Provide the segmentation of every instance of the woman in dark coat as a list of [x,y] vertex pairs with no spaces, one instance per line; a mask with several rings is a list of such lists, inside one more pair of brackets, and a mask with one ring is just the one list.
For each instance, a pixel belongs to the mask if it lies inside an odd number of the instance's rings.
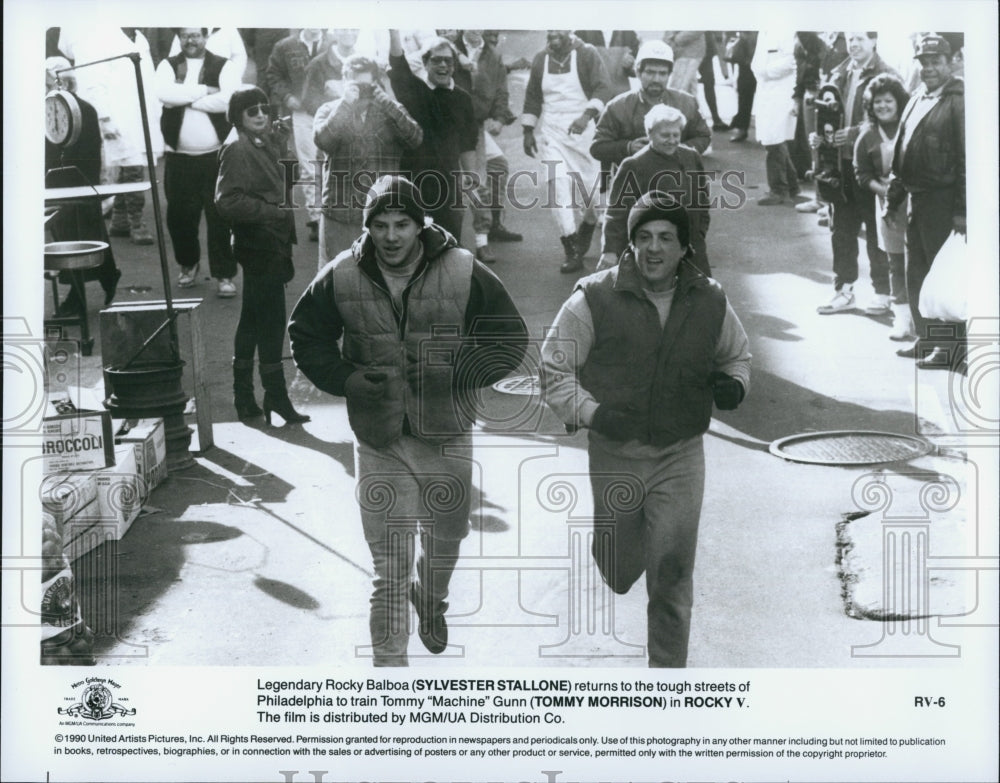
[[[283,141],[273,128],[268,109],[268,96],[259,88],[236,90],[230,100],[227,117],[235,126],[220,152],[220,163],[215,200],[220,215],[231,223],[234,256],[243,269],[244,279],[242,307],[234,342],[234,399],[238,417],[243,420],[263,414],[270,425],[272,411],[277,412],[286,423],[308,422],[310,418],[295,411],[288,396],[281,362],[286,328],[285,285],[293,278],[292,245],[296,241],[293,213],[288,206],[283,171],[279,163]],[[255,402],[252,375],[255,351],[259,358],[261,381],[265,391],[262,411]]]

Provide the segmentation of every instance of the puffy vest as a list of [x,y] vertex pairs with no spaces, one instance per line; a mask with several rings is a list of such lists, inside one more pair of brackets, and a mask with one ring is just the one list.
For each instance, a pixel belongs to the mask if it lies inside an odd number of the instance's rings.
[[710,423],[713,401],[709,377],[726,310],[726,297],[720,285],[712,279],[681,276],[665,326],[661,329],[656,306],[645,297],[634,261],[626,257],[617,268],[585,278],[580,284],[591,312],[594,329],[594,344],[579,374],[580,383],[599,403],[636,412],[648,419],[648,443],[660,447],[707,432]]
[[[176,150],[186,106],[176,106],[174,107],[163,107],[161,115],[161,129],[165,142],[172,148]],[[205,50],[202,70],[199,76],[199,83],[218,88],[220,71],[228,60],[207,50]],[[226,120],[225,112],[207,114],[221,142],[225,140],[232,125]],[[184,83],[187,73],[187,60],[182,52],[167,59],[174,71],[176,83]]]
[[[348,416],[352,428],[359,440],[378,448],[388,445],[405,433],[404,419],[412,435],[431,442],[447,440],[471,429],[476,414],[451,391],[460,346],[455,343],[465,333],[465,314],[471,288],[473,257],[467,250],[452,248],[431,259],[407,286],[402,311],[397,312],[388,290],[369,276],[348,250],[334,262],[333,283],[336,306],[344,322],[342,356],[356,365],[387,374],[385,397],[372,407],[360,407],[348,398]],[[419,394],[406,378],[407,354],[420,358],[423,367]]]

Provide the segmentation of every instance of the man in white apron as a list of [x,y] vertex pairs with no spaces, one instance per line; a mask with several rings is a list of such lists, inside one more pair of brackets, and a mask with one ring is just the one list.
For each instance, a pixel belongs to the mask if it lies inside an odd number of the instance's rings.
[[[598,220],[600,165],[589,153],[597,118],[612,95],[607,69],[596,48],[577,39],[569,31],[549,30],[548,47],[534,57],[526,90],[522,121],[525,153],[531,157],[539,156],[549,185],[543,207],[551,210],[556,219],[566,259],[559,270],[565,274],[580,271]],[[576,209],[582,211],[582,220],[577,227]]]

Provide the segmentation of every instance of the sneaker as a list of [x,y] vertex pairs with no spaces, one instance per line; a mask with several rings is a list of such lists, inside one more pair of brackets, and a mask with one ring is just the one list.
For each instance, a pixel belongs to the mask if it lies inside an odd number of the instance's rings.
[[916,336],[911,312],[908,303],[906,304],[892,304],[891,308],[894,316],[893,327],[888,336],[890,340],[897,341],[902,341],[913,340]]
[[817,308],[818,314],[831,314],[854,309],[855,299],[852,285],[844,285],[840,290],[835,292],[830,302]]
[[237,292],[234,282],[229,278],[222,278],[218,280],[218,288],[217,295],[221,298],[231,298],[235,296]]
[[447,609],[448,604],[443,601],[438,602],[436,606],[432,607],[425,601],[421,599],[420,592],[416,583],[411,583],[409,598],[416,609],[419,620],[418,631],[419,638],[427,650],[433,654],[439,654],[447,648],[448,638],[448,629],[444,614]]
[[155,243],[155,240],[151,232],[144,226],[139,226],[130,230],[130,237],[132,244],[139,245],[151,245]]
[[891,303],[888,295],[880,294],[875,294],[865,307],[865,313],[873,315],[879,315],[889,312]]
[[475,254],[476,259],[485,264],[493,264],[498,260],[489,245],[486,245],[477,247]]
[[819,211],[820,205],[816,200],[808,200],[795,206],[795,210],[800,213],[815,213]]
[[757,200],[757,204],[761,206],[771,206],[782,205],[790,203],[788,199],[784,196],[772,193],[769,194]]
[[959,363],[955,362],[956,367],[953,368],[952,351],[940,346],[936,346],[928,351],[924,351],[916,360],[916,365],[918,369],[929,370],[950,370],[955,369],[961,372],[958,368]]
[[178,286],[182,288],[186,288],[194,286],[197,281],[197,276],[199,268],[199,264],[189,267],[182,267],[178,279]]

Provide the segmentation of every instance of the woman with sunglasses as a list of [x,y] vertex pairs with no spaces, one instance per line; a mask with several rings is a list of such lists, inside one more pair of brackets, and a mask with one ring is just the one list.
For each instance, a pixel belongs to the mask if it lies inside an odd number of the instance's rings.
[[[285,285],[293,278],[292,245],[296,240],[293,212],[287,205],[283,170],[279,162],[284,141],[271,123],[267,96],[259,87],[235,90],[230,99],[227,117],[235,127],[222,147],[215,199],[219,213],[231,224],[234,257],[243,268],[244,279],[242,307],[234,342],[234,397],[237,414],[241,421],[264,415],[269,425],[273,410],[288,424],[309,421],[309,417],[296,412],[288,396],[282,365],[286,324]],[[259,357],[259,372],[264,389],[263,410],[255,403],[253,383],[254,353]]]

